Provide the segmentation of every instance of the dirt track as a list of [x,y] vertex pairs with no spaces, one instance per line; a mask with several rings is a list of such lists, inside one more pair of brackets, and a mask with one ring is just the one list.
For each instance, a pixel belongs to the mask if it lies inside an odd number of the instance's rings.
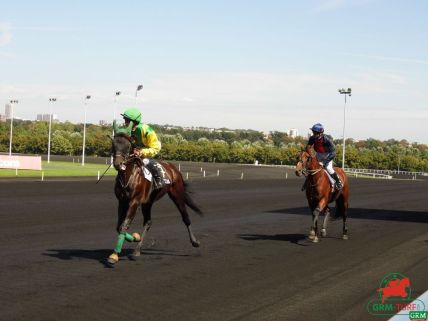
[[[204,208],[205,217],[192,216],[193,230],[203,245],[198,249],[192,248],[177,211],[167,197],[155,205],[153,211],[153,227],[148,235],[144,253],[139,261],[131,261],[126,256],[131,250],[125,250],[123,258],[115,269],[106,268],[103,262],[115,245],[116,203],[112,190],[113,180],[105,180],[96,185],[94,181],[63,181],[29,182],[1,181],[0,245],[2,256],[0,264],[0,301],[2,305],[0,320],[157,320],[305,320],[387,320],[387,317],[370,316],[365,308],[369,300],[376,297],[376,291],[382,278],[392,272],[401,272],[411,279],[413,298],[428,290],[428,182],[351,179],[351,204],[349,224],[350,237],[348,241],[341,240],[341,221],[330,223],[329,236],[318,244],[309,243],[305,237],[311,223],[304,196],[300,189],[303,180],[290,177],[286,179],[272,169],[263,169],[263,177],[268,171],[273,179],[246,179],[252,172],[247,170],[244,180],[237,179],[242,169],[237,167],[233,175],[193,179],[191,185],[194,200]],[[143,220],[138,216],[131,229],[139,229]]]

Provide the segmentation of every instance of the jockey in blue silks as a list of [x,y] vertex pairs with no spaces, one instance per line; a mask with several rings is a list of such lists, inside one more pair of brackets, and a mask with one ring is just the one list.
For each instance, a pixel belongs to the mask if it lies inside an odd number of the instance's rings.
[[328,172],[335,181],[335,187],[339,190],[343,189],[343,184],[335,171],[333,167],[333,160],[336,155],[336,148],[331,137],[327,135],[324,135],[324,128],[322,124],[318,123],[313,125],[311,129],[313,134],[309,139],[307,145],[312,146],[317,153],[317,158],[319,162]]

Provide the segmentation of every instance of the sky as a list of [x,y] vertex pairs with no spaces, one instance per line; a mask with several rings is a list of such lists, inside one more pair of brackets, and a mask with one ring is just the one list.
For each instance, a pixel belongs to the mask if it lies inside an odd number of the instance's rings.
[[[127,108],[136,106],[141,109],[144,123],[192,126],[284,132],[294,127],[304,137],[314,123],[322,123],[327,133],[338,139],[345,137],[360,140],[371,138],[382,140],[395,139],[428,144],[428,84],[428,0],[304,0],[300,1],[274,0],[152,0],[118,1],[104,0],[0,1],[0,113],[4,115],[4,106],[11,100],[19,100],[14,106],[14,116],[34,120],[37,114],[54,112],[61,121],[83,122],[86,108],[88,122],[111,121]],[[338,92],[338,88],[352,88],[352,96],[346,98]],[[58,98],[55,103],[48,102],[53,97]],[[137,92],[136,87],[141,84],[143,89]]]

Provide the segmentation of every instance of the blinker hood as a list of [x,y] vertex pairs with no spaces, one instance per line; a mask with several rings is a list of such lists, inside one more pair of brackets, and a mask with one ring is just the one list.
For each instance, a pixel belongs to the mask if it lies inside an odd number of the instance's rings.
[[113,122],[113,127],[114,135],[122,133],[127,135],[130,136],[132,135],[133,121],[130,121],[129,125],[127,126],[125,126],[119,127],[115,119]]

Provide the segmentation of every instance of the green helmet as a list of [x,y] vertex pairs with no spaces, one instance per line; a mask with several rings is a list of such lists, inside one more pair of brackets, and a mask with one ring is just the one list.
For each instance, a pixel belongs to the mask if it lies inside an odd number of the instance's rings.
[[121,115],[125,118],[127,118],[137,123],[137,124],[141,122],[141,113],[137,108],[131,107],[133,108],[129,108],[122,114]]

